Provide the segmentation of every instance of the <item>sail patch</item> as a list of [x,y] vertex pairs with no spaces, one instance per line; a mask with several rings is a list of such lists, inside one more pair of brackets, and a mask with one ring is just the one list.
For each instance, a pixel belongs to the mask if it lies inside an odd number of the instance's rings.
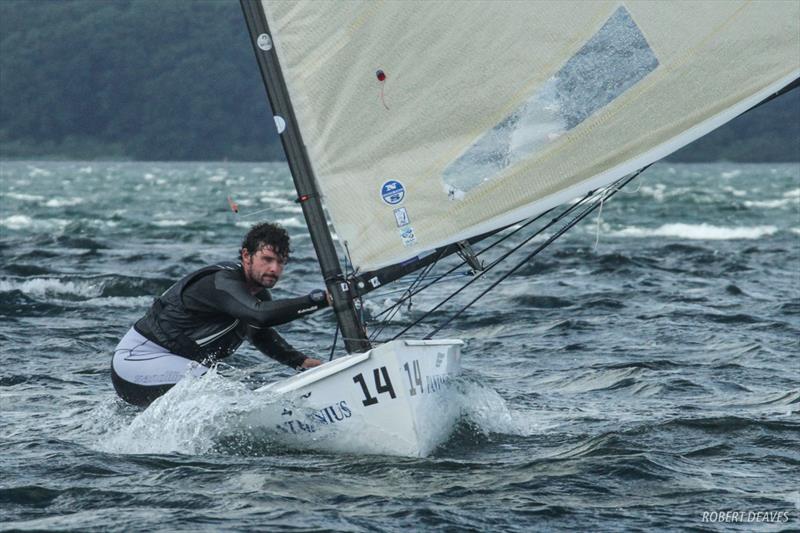
[[540,85],[535,93],[503,120],[485,133],[464,153],[444,170],[442,177],[446,191],[451,199],[457,200],[464,197],[464,193],[497,176],[506,168],[536,153],[613,101],[655,69],[659,63],[646,39],[625,7],[619,7],[599,30],[561,68],[556,74]]

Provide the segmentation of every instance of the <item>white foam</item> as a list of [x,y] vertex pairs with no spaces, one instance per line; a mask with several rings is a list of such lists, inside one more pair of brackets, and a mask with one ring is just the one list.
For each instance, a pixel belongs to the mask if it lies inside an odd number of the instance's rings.
[[528,436],[540,433],[554,426],[547,415],[532,411],[510,409],[506,401],[493,389],[477,383],[462,380],[459,384],[460,402],[464,416],[477,429],[486,434],[492,433]]
[[294,205],[294,201],[279,197],[271,196],[263,196],[258,200],[262,203],[273,205]]
[[5,193],[6,197],[14,200],[25,201],[45,201],[45,196],[27,194],[23,193],[7,192],[9,193]]
[[159,220],[157,221],[152,221],[153,225],[160,227],[180,227],[185,226],[189,224],[189,222],[184,220]]
[[720,176],[724,179],[730,179],[738,176],[741,175],[742,171],[738,169],[735,170],[722,172]]
[[48,171],[48,170],[32,166],[28,166],[29,170],[28,176],[31,177],[41,177],[39,176],[45,177],[52,176],[52,172]]
[[53,198],[49,200],[45,203],[45,206],[50,207],[68,207],[75,206],[81,204],[84,200],[80,198],[74,197],[69,198]]
[[665,198],[666,185],[658,183],[653,186],[641,185],[640,189],[640,193],[644,196],[650,197],[658,202],[662,202]]
[[722,190],[730,193],[734,196],[739,197],[743,197],[747,195],[747,191],[736,189],[735,188],[730,186],[727,186],[722,188]]
[[656,229],[636,227],[630,227],[609,233],[613,236],[630,237],[673,237],[692,240],[723,240],[756,239],[775,234],[779,229],[775,226],[733,227],[722,227],[705,224],[687,224],[677,223],[675,224],[666,224]]
[[782,195],[785,198],[800,198],[800,188],[799,188],[788,191]]
[[297,217],[290,217],[276,220],[275,222],[286,228],[306,228],[305,222],[301,220]]
[[786,207],[795,204],[800,204],[800,198],[782,198],[784,199],[779,199],[756,201],[744,201],[744,206],[752,208],[762,208],[773,209]]
[[69,221],[61,219],[34,219],[26,215],[13,215],[0,220],[0,225],[13,230],[19,230],[30,229],[38,231],[46,231],[61,230],[67,226]]
[[102,283],[94,280],[68,281],[63,281],[57,278],[35,278],[22,281],[11,279],[0,279],[0,292],[9,292],[14,290],[18,290],[29,296],[38,297],[48,297],[62,295],[88,297],[96,297],[100,295],[102,291]]

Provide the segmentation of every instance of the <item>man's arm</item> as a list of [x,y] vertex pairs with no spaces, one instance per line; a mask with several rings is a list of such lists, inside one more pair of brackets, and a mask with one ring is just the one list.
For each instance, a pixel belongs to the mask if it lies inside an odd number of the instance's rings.
[[250,327],[248,330],[248,336],[252,344],[264,354],[286,365],[296,369],[305,368],[309,368],[322,364],[319,360],[307,357],[301,352],[292,347],[289,343],[272,328],[262,328]]
[[224,313],[239,319],[248,324],[260,327],[268,327],[283,324],[307,315],[328,305],[325,291],[317,290],[306,296],[276,301],[259,299],[248,291],[239,274],[235,271],[221,270],[206,278],[198,280],[185,290],[182,297],[187,308],[201,312],[216,311]]

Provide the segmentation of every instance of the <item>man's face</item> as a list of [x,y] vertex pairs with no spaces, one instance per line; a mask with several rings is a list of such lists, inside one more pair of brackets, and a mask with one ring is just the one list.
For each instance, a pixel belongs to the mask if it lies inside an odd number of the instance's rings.
[[285,259],[274,252],[271,246],[267,245],[260,248],[252,254],[245,248],[242,249],[242,262],[245,275],[247,282],[260,288],[272,288],[276,283],[282,274],[285,264]]

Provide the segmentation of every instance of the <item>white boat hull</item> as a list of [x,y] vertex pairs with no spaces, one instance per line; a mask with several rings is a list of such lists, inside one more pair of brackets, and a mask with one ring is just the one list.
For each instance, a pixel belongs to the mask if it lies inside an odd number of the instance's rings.
[[367,352],[339,358],[279,382],[268,385],[258,390],[287,397],[248,414],[245,421],[250,427],[265,429],[293,447],[355,453],[368,453],[419,457],[426,456],[449,437],[461,413],[453,380],[460,372],[460,350],[463,342],[459,340],[398,341],[382,344]]

